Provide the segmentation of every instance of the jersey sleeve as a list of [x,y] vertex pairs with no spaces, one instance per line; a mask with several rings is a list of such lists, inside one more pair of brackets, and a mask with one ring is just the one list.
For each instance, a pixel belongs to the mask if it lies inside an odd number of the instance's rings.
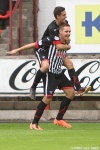
[[36,49],[46,47],[44,46],[48,47],[53,44],[56,45],[57,44],[61,44],[59,37],[55,36],[52,36],[44,38],[37,42],[35,42],[35,47]]
[[35,42],[35,47],[36,49],[45,47],[46,45],[46,47],[50,46],[53,42],[53,39],[49,37],[46,37],[37,42]]
[[61,44],[60,38],[57,36],[52,36],[53,41],[52,39],[52,41],[54,45],[59,44]]

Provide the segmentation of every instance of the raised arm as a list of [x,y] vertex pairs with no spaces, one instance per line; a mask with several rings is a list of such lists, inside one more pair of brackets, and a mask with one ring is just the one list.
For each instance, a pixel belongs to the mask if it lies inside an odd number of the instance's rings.
[[8,52],[5,53],[9,54],[14,54],[21,51],[28,50],[31,48],[36,48],[36,41],[35,43],[31,43],[23,46],[21,47]]

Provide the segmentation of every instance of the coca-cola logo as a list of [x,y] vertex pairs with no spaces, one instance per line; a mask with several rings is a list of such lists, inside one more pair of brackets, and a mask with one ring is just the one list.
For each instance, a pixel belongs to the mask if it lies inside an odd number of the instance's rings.
[[[23,84],[27,83],[31,80],[32,80],[35,75],[37,71],[37,68],[33,67],[36,65],[36,61],[34,60],[30,60],[32,61],[28,61],[24,63],[14,70],[14,71],[11,76],[9,80],[9,84],[12,89],[17,90],[26,90],[26,88],[20,87],[22,85],[23,82]],[[30,68],[26,69],[26,67],[29,63],[30,65],[29,64]],[[20,82],[18,83],[22,83],[21,84],[17,84],[18,80]],[[22,70],[24,70],[23,75],[22,72],[21,74]]]
[[[14,70],[14,71],[11,75],[9,80],[9,84],[12,89],[17,90],[26,90],[30,88],[31,87],[25,87],[24,85],[28,84],[29,82],[33,83],[34,76],[35,76],[38,69],[37,67],[36,69],[36,62],[35,60],[31,60],[29,61],[28,61],[22,64]],[[80,83],[82,83],[85,85],[83,86],[91,85],[91,91],[95,91],[99,89],[100,89],[100,61],[91,61],[79,67],[77,71],[76,72],[77,74],[80,78]],[[38,86],[38,88],[42,88],[44,86]],[[17,84],[17,83],[20,79],[20,84]],[[30,65],[29,66],[29,67],[26,66]],[[23,72],[21,71],[24,70]]]
[[[79,77],[81,74],[84,74],[84,77],[81,78],[80,83],[84,83],[85,82],[85,86],[90,85],[91,86],[91,91],[94,91],[100,88],[100,61],[91,61],[87,63],[82,66],[77,70],[77,72],[76,72]],[[84,72],[87,73],[87,74],[84,74]],[[88,76],[87,74],[89,74]],[[88,73],[87,72],[88,72]]]

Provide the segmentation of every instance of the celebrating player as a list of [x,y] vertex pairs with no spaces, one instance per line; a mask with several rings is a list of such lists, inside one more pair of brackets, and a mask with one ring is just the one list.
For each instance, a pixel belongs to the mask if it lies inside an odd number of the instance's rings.
[[[45,50],[40,49],[36,51],[37,58],[38,57],[40,58],[38,59],[41,67],[40,68],[39,70],[38,70],[33,83],[30,89],[30,95],[31,99],[35,99],[36,88],[41,79],[45,74],[48,70],[49,68],[49,64],[48,57],[45,51]],[[63,23],[68,23],[68,21],[66,19],[66,12],[64,7],[56,7],[54,10],[54,14],[55,20],[50,23],[44,33],[42,39],[49,36],[49,37],[54,36],[52,37],[57,36],[58,36],[59,32],[59,26]],[[66,56],[63,60],[63,65],[68,69],[68,73],[71,79],[72,84],[76,91],[78,91],[78,94],[82,95],[82,94],[87,92],[92,88],[89,86],[85,87],[81,87],[78,77],[75,71],[73,63],[69,58],[67,55]],[[72,47],[69,45],[59,44],[59,43],[55,46],[59,49],[63,49],[62,50],[66,49],[68,50]],[[47,47],[43,49],[48,49],[48,47]]]

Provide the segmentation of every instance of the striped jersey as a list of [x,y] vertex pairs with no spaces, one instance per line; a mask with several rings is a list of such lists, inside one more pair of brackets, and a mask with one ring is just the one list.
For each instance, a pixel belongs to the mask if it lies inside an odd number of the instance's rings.
[[48,53],[49,67],[49,72],[51,72],[55,74],[60,74],[62,71],[61,66],[63,65],[63,61],[64,59],[67,55],[67,51],[65,50],[59,50],[56,48],[56,44],[61,44],[60,40],[59,38],[55,36],[54,38],[53,36],[53,39],[49,37],[47,37],[43,39],[38,42],[36,42],[36,48],[38,48],[38,51],[44,48],[44,46],[48,46],[48,47],[45,51],[49,52]]
[[[57,25],[55,20],[51,22],[46,29],[41,40],[40,39],[40,43],[42,43],[42,44],[38,46],[41,47],[42,45],[42,49],[41,48],[37,50],[39,51],[40,49],[43,50],[44,49],[48,57],[49,61],[49,72],[51,72],[55,74],[58,74],[62,72],[61,67],[62,66],[64,57],[68,56],[67,55],[67,51],[65,50],[57,50],[55,46],[55,44],[57,44],[61,43],[59,39],[57,39],[57,38],[59,34],[59,26]],[[68,23],[67,19],[66,22],[67,23]],[[50,40],[47,40],[48,39]]]
[[61,66],[63,65],[64,59],[67,55],[66,50],[58,50],[55,45],[51,45],[49,49],[48,55],[49,63],[49,72],[51,72],[55,74],[60,74],[62,71]]

